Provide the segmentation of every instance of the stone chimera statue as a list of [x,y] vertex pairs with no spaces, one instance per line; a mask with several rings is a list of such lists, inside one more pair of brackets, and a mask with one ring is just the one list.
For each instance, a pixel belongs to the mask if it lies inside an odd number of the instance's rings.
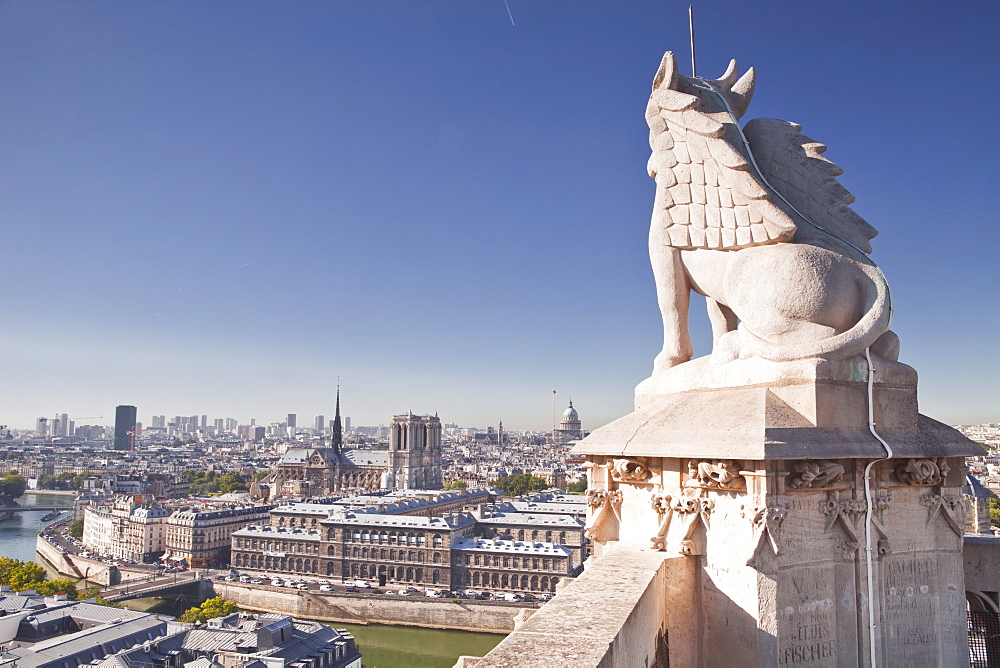
[[713,364],[754,356],[777,362],[808,358],[845,359],[872,347],[882,358],[897,359],[898,341],[888,330],[890,315],[888,284],[878,267],[867,257],[875,230],[848,207],[855,198],[835,180],[843,170],[819,155],[827,148],[801,134],[798,124],[772,119],[752,119],[741,133],[738,123],[753,95],[756,74],[752,68],[738,79],[735,60],[721,79],[707,80],[680,75],[673,54],[668,51],[659,67],[646,111],[652,155],[647,167],[657,186],[648,245],[664,324],[664,346],[654,363],[654,375],[689,360],[693,352],[687,322],[690,290],[706,296],[714,337]]

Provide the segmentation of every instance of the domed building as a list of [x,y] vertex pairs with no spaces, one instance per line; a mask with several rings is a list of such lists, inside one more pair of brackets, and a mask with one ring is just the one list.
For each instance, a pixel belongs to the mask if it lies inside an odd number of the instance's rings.
[[559,427],[553,434],[553,441],[559,443],[565,443],[581,439],[585,435],[582,429],[582,424],[577,411],[574,407],[570,399],[568,407],[563,414]]

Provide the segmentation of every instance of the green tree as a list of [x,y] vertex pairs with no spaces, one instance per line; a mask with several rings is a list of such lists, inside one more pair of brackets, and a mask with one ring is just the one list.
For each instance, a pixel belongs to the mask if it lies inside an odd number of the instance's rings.
[[42,567],[33,562],[26,562],[16,559],[0,557],[0,584],[8,585],[15,591],[22,591],[33,588],[46,579],[46,572]]
[[187,623],[204,623],[211,619],[219,617],[224,617],[238,611],[236,604],[221,597],[216,597],[208,599],[199,606],[193,607],[184,612],[179,621]]
[[996,527],[1000,527],[1000,502],[997,498],[991,497],[988,500],[990,517],[991,519],[991,524]]
[[543,479],[526,473],[510,476],[503,477],[493,480],[491,484],[503,490],[507,496],[521,496],[533,491],[538,491],[546,489],[550,485]]
[[50,579],[37,584],[33,587],[39,595],[48,596],[63,593],[67,595],[70,600],[76,599],[78,595],[76,583],[70,579]]
[[241,474],[232,472],[220,475],[214,471],[201,472],[197,471],[185,471],[184,476],[189,484],[189,489],[192,494],[217,494],[247,489],[246,482]]
[[77,539],[82,538],[83,534],[84,518],[80,518],[70,523],[68,527],[69,535]]
[[42,489],[55,489],[57,481],[55,476],[46,474],[38,476],[36,484],[37,488]]
[[574,494],[581,494],[585,493],[588,487],[587,479],[584,477],[578,481],[574,482],[568,484],[567,489],[568,492]]
[[23,495],[27,487],[25,479],[16,473],[12,471],[0,479],[0,495],[9,499],[14,499]]
[[266,470],[259,471],[253,474],[252,481],[258,482],[266,477],[272,473],[271,469],[264,469]]
[[466,489],[468,486],[467,482],[463,480],[455,480],[444,483],[443,487],[446,489]]

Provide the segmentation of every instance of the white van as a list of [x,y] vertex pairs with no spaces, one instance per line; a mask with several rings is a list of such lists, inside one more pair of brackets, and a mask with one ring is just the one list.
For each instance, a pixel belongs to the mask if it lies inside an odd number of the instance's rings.
[[425,590],[425,596],[433,598],[442,598],[443,594],[438,590],[429,588]]
[[367,589],[372,587],[371,586],[368,581],[364,580],[356,580],[354,584],[355,587]]
[[519,602],[522,600],[522,596],[520,594],[512,593],[508,593],[504,595],[504,600],[510,602]]

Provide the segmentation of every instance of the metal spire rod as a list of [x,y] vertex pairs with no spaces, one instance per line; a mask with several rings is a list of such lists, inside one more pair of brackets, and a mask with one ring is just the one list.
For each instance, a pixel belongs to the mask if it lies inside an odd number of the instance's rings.
[[690,45],[691,53],[692,77],[697,77],[696,70],[695,41],[694,32],[693,5],[689,5],[689,23]]

